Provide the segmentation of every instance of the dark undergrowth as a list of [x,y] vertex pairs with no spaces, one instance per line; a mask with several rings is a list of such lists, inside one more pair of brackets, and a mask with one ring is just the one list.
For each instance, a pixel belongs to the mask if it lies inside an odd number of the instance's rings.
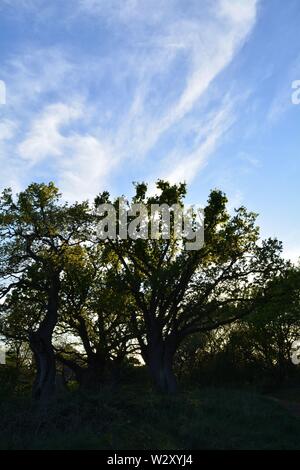
[[185,449],[300,449],[300,419],[285,410],[281,405],[262,395],[243,390],[215,387],[193,388],[172,397],[167,397],[156,394],[147,387],[126,386],[117,390],[108,389],[96,394],[85,394],[74,391],[63,394],[56,399],[47,410],[38,410],[33,407],[29,398],[25,394],[8,397],[3,388],[0,409],[0,449],[90,449],[123,450],[158,449],[162,450]]

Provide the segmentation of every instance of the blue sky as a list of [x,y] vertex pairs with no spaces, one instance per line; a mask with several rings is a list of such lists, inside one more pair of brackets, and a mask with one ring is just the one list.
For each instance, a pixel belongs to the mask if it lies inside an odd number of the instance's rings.
[[283,241],[285,255],[295,260],[300,256],[299,182],[300,170],[300,106],[291,103],[292,82],[300,79],[300,0],[107,0],[0,0],[0,79],[6,83],[6,105],[0,105],[0,188],[10,186],[19,191],[32,181],[55,181],[68,200],[91,198],[100,191],[108,189],[115,195],[132,193],[131,182],[147,180],[151,187],[157,178],[165,178],[175,182],[186,180],[189,186],[189,202],[204,205],[210,189],[217,187],[227,192],[231,209],[242,204],[258,213],[262,236],[276,236]]

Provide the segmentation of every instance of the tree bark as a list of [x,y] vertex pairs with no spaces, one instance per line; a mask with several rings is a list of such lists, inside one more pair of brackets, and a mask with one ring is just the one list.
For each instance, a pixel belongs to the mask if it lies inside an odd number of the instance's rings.
[[57,322],[58,314],[59,280],[59,275],[57,274],[51,278],[51,281],[48,293],[48,301],[46,314],[37,331],[30,334],[29,341],[31,349],[34,355],[36,366],[36,377],[33,386],[33,399],[42,402],[47,402],[52,398],[55,392],[56,365],[54,349],[52,343],[52,335]]
[[155,386],[158,391],[162,393],[173,394],[177,392],[177,381],[173,369],[173,363],[176,350],[176,343],[174,339],[170,338],[163,340],[150,341],[149,346],[148,344],[145,361],[149,368]]

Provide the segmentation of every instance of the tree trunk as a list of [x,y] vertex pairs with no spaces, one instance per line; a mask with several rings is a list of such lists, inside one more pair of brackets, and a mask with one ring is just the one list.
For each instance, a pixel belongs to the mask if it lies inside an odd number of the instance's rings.
[[177,381],[173,369],[173,362],[176,349],[176,344],[174,340],[168,339],[164,341],[160,340],[155,342],[150,342],[147,348],[147,356],[145,361],[148,366],[156,388],[160,392],[170,394],[176,393],[177,389]]
[[73,360],[65,358],[62,354],[57,354],[57,360],[61,363],[69,367],[73,372],[78,383],[80,389],[88,391],[98,391],[102,386],[106,384],[110,384],[110,377],[111,375],[110,370],[109,363],[102,358],[93,353],[93,357],[91,354],[89,357],[86,365],[82,366],[79,365]]
[[33,399],[44,403],[49,400],[55,393],[55,382],[56,372],[55,357],[52,345],[51,336],[38,331],[30,335],[30,346],[34,355],[36,366],[36,375],[33,387]]
[[48,293],[48,301],[46,314],[37,331],[30,334],[29,341],[31,349],[34,355],[36,366],[36,377],[33,386],[33,398],[40,402],[46,402],[53,397],[55,390],[56,364],[54,351],[52,343],[52,335],[57,322],[58,314],[59,280],[59,275],[57,274],[52,277]]

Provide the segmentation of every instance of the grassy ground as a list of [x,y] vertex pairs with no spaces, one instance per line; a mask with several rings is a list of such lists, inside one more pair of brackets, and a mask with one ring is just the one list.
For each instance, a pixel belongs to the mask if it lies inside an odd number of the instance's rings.
[[28,400],[17,398],[1,400],[0,409],[0,449],[90,449],[123,450],[158,449],[162,450],[179,449],[300,449],[300,418],[286,410],[280,403],[258,394],[232,389],[210,388],[196,389],[180,393],[175,397],[163,397],[142,389],[124,388],[118,391],[108,391],[95,395],[84,395],[74,392],[62,397],[46,412],[33,411]]

